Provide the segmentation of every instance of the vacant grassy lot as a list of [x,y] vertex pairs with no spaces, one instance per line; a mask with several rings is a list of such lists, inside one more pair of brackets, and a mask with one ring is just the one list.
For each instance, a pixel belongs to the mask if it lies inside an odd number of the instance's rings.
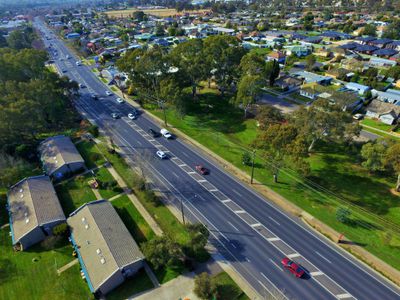
[[[338,231],[343,233],[350,239],[363,245],[366,249],[400,270],[400,236],[397,230],[391,230],[386,221],[400,226],[400,198],[390,193],[390,189],[394,187],[395,179],[388,176],[371,174],[360,165],[359,149],[349,149],[342,146],[333,144],[327,145],[319,144],[309,159],[312,170],[310,178],[302,178],[292,171],[286,169],[280,172],[279,183],[274,183],[272,179],[271,167],[261,158],[257,156],[255,168],[255,178],[327,224]],[[243,120],[243,113],[229,104],[228,99],[222,99],[220,95],[211,94],[208,89],[206,94],[200,96],[200,101],[194,102],[187,108],[187,115],[183,118],[179,117],[171,108],[167,112],[168,122],[239,168],[250,174],[250,167],[242,165],[242,156],[245,151],[244,147],[249,148],[256,135],[257,131],[254,120]],[[350,206],[352,213],[352,222],[345,224],[336,221],[336,211],[339,206]],[[146,107],[161,118],[163,113],[154,106]]]
[[83,141],[77,144],[76,145],[76,146],[78,150],[84,159],[86,165],[88,169],[91,169],[97,166],[99,166],[105,163],[105,160],[96,146],[97,145],[93,142],[87,141]]
[[74,266],[58,276],[56,270],[72,260],[72,249],[66,238],[55,244],[52,250],[48,250],[39,245],[33,247],[23,252],[13,252],[11,245],[11,239],[9,235],[9,228],[0,230],[0,299],[12,300],[17,299],[89,299],[93,298],[85,281],[81,279],[79,271],[79,265]]
[[128,229],[135,240],[139,245],[144,242],[148,241],[155,237],[154,233],[148,224],[140,214],[132,203],[128,196],[124,195],[112,201],[112,204],[116,209],[119,215]]
[[61,205],[64,211],[67,216],[76,209],[82,205],[88,202],[96,200],[96,196],[88,185],[88,181],[93,178],[91,174],[85,174],[87,175],[75,177],[74,179],[67,181],[55,186],[56,191],[60,200]]
[[393,126],[385,124],[379,121],[374,119],[370,119],[366,118],[367,119],[364,119],[360,122],[363,124],[374,128],[385,131],[390,132]]
[[[161,17],[165,17],[177,15],[177,14],[182,15],[186,13],[203,13],[211,11],[209,10],[189,10],[181,12],[179,12],[175,9],[165,8],[163,9],[155,9],[143,10],[145,14]],[[113,17],[122,18],[131,17],[133,12],[138,11],[138,9],[130,8],[132,9],[107,11],[106,13],[109,17]]]

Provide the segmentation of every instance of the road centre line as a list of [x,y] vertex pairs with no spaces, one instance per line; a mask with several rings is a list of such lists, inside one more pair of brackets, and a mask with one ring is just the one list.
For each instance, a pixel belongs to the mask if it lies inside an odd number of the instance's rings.
[[235,230],[239,232],[239,229],[235,226],[229,221],[226,222],[231,225]]
[[333,263],[331,261],[317,251],[315,251],[316,254],[329,263]]
[[[326,287],[322,285],[325,289],[326,289]],[[340,287],[343,289],[342,287],[338,285]],[[280,250],[279,247],[278,249]],[[334,282],[332,279],[331,280]],[[245,212],[244,210],[243,212]],[[270,240],[269,239],[269,241],[270,241]],[[328,278],[329,278],[329,277],[328,276]],[[336,282],[336,284],[337,284],[337,283]]]
[[270,262],[274,265],[281,271],[283,271],[283,268],[280,266],[274,261],[270,258],[269,257]]
[[275,223],[280,226],[280,223],[273,218],[269,216],[268,217],[269,219]]

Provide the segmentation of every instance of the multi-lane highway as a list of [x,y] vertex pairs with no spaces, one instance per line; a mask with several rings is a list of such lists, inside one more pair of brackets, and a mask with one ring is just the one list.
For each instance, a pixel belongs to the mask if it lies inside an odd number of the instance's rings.
[[[81,90],[81,96],[76,102],[78,110],[87,118],[98,125],[106,134],[111,136],[113,140],[127,156],[132,165],[141,157],[148,157],[147,153],[154,154],[154,159],[147,159],[147,166],[154,188],[158,189],[171,204],[179,208],[182,200],[186,217],[190,220],[205,223],[211,232],[210,241],[238,273],[263,297],[281,297],[291,299],[400,299],[400,289],[388,282],[379,275],[324,238],[310,230],[295,218],[283,212],[269,201],[228,173],[211,158],[179,139],[167,140],[161,137],[154,138],[147,133],[149,128],[160,130],[144,112],[135,120],[128,119],[127,114],[133,110],[129,103],[117,103],[115,95],[106,96],[107,87],[95,76],[87,66],[77,66],[75,57],[63,43],[55,37],[37,18],[34,25],[47,36],[51,36],[51,40],[44,39],[46,46],[51,44],[58,54],[54,59],[59,70],[65,70],[68,77],[87,86]],[[307,269],[309,276],[304,279],[298,279],[281,268],[280,260],[286,256],[294,259]],[[205,176],[199,175],[195,170],[195,164],[202,164],[210,169],[210,174]],[[163,150],[170,157],[165,160],[157,159],[154,153],[158,150]],[[111,116],[112,111],[120,113],[122,118],[114,120]],[[96,101],[90,98],[91,93],[99,94],[100,99]],[[66,59],[67,54],[73,58]]]

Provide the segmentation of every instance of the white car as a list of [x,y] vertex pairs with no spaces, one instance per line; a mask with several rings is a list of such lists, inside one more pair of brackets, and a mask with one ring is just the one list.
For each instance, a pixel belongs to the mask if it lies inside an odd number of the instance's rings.
[[118,103],[122,103],[125,101],[123,99],[118,97],[116,100]]
[[107,96],[111,96],[113,94],[111,92],[107,90],[106,92],[105,92]]
[[76,63],[77,66],[80,66],[81,64],[80,60],[79,62],[78,60]]
[[66,55],[66,59],[70,59],[70,56],[68,55]]
[[360,120],[364,117],[363,114],[358,113],[354,115],[353,114],[353,119],[358,120]]
[[162,128],[160,131],[161,135],[167,139],[168,139],[172,138],[172,134],[166,129]]
[[160,150],[159,149],[156,153],[156,154],[160,159],[164,159],[167,158],[167,155],[165,154],[166,153]]
[[133,113],[129,113],[128,116],[129,119],[134,120],[137,118],[137,115]]

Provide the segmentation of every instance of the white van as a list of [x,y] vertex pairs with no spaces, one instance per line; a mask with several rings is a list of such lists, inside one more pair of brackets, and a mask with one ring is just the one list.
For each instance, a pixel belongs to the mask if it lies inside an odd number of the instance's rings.
[[160,131],[161,135],[167,139],[168,139],[172,138],[172,134],[166,129],[162,128]]

